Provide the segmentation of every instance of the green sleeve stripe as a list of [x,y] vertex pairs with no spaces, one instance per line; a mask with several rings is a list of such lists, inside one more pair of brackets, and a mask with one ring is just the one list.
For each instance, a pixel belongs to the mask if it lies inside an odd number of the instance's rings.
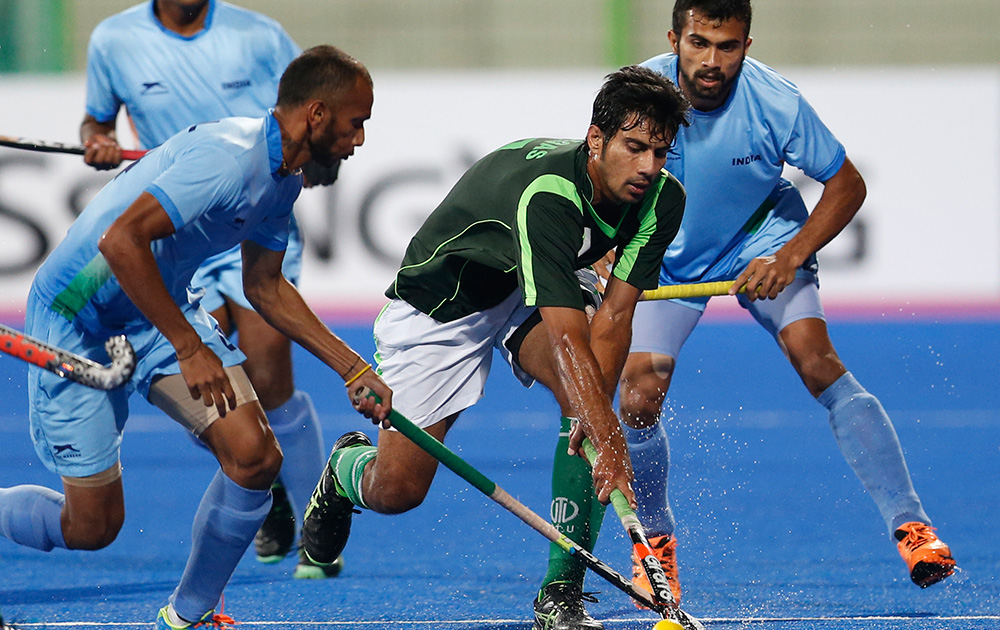
[[656,206],[664,184],[668,180],[667,175],[662,173],[654,194],[647,194],[640,209],[641,220],[639,229],[635,237],[627,244],[618,260],[614,269],[614,275],[622,280],[627,280],[631,275],[638,257],[640,250],[648,244],[651,235],[655,233],[658,221]]
[[72,280],[66,288],[57,295],[50,308],[70,321],[72,321],[79,312],[105,283],[113,276],[111,270],[102,254],[97,254]]
[[461,237],[467,232],[475,227],[484,223],[498,223],[506,229],[510,231],[510,227],[501,221],[493,219],[478,221],[467,226],[460,232],[448,239],[442,241],[424,261],[401,267],[397,273],[397,277],[403,271],[423,266],[430,263],[444,247],[453,241]]
[[523,192],[518,202],[517,215],[517,227],[521,253],[521,269],[524,282],[523,292],[525,306],[534,306],[537,299],[537,290],[533,274],[531,245],[528,238],[527,221],[527,208],[534,195],[540,193],[550,193],[563,197],[572,203],[583,215],[583,203],[573,182],[563,177],[553,174],[544,174],[533,180]]
[[[480,225],[488,223],[497,223],[509,231],[512,228],[501,221],[494,219],[472,222],[461,231],[450,238],[442,241],[424,261],[401,267],[398,272],[394,281],[394,287],[398,282],[399,275],[406,270],[417,268],[429,264],[437,256],[440,251],[453,241],[461,237],[470,230]],[[431,314],[458,294],[460,285],[460,279],[452,296],[443,300],[436,306],[432,309]]]

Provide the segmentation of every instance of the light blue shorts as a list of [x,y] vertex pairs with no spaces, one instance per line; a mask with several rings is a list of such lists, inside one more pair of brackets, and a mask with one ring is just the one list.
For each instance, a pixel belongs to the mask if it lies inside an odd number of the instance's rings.
[[[240,245],[209,258],[198,269],[191,282],[192,286],[204,291],[200,304],[209,312],[213,312],[225,305],[226,297],[246,309],[254,310],[244,294],[242,272],[242,257]],[[282,272],[285,278],[297,287],[301,273],[303,246],[301,235],[293,215],[290,215],[289,238],[282,265]]]
[[[657,300],[637,303],[633,319],[633,332],[630,353],[647,352],[677,358],[681,349],[703,314],[703,309],[694,308],[678,300]],[[773,300],[765,299],[752,302],[742,295],[738,296],[739,304],[744,308],[776,339],[781,330],[795,321],[810,318],[825,320],[818,289],[818,281],[814,278],[798,277]]]
[[[132,378],[124,386],[108,391],[93,389],[59,377],[41,368],[29,365],[28,378],[29,414],[31,433],[36,452],[44,465],[55,474],[67,477],[86,477],[106,470],[118,461],[123,429],[128,415],[127,398],[135,391],[147,398],[151,383],[156,376],[180,373],[173,347],[155,327],[144,320],[119,331],[127,336],[136,354],[137,364]],[[105,365],[110,360],[104,349],[105,337],[92,335],[50,309],[31,292],[28,299],[26,317],[27,334]],[[241,364],[246,358],[221,332],[217,324],[205,310],[195,303],[182,306],[182,311],[207,346],[220,357],[225,366]]]

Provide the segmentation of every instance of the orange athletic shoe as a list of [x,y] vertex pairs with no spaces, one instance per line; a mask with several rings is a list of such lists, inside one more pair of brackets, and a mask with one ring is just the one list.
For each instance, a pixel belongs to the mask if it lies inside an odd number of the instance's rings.
[[912,581],[922,588],[926,588],[952,575],[956,566],[949,547],[937,537],[932,526],[919,522],[907,522],[895,531],[899,553],[909,568]]
[[[676,538],[671,535],[650,537],[649,542],[654,554],[659,560],[668,580],[676,603],[680,604],[682,591],[678,577],[678,570],[676,560]],[[653,590],[645,573],[637,555],[633,551],[632,558],[632,584],[652,594]],[[637,601],[632,600],[639,609],[647,609]]]

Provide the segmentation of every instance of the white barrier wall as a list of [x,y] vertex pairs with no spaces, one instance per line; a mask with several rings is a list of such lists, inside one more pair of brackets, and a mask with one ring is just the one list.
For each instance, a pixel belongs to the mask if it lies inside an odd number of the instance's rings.
[[[868,182],[869,198],[855,222],[820,254],[825,303],[838,305],[937,303],[947,305],[1000,304],[1000,70],[993,68],[945,70],[875,69],[829,72],[793,69],[785,74],[799,85],[843,143]],[[304,192],[296,209],[308,241],[302,289],[312,305],[326,314],[370,314],[378,308],[409,237],[467,167],[483,154],[514,139],[537,136],[582,137],[588,125],[591,101],[601,82],[601,71],[533,73],[418,73],[375,75],[375,108],[366,130],[366,143],[342,168],[340,181],[332,188]],[[110,176],[85,168],[80,157],[36,153],[0,148],[0,314],[21,310],[36,265],[60,239],[78,211]],[[0,134],[74,142],[84,108],[83,77],[4,77],[0,84]],[[808,202],[816,200],[822,187],[793,170],[787,175],[801,185]],[[131,138],[125,126],[119,136]]]

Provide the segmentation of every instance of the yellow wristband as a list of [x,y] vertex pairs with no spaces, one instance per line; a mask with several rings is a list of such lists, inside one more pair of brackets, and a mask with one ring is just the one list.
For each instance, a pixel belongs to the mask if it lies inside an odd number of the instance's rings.
[[371,364],[366,364],[362,369],[355,374],[355,375],[345,382],[345,387],[348,387],[361,376],[367,371],[371,369]]

